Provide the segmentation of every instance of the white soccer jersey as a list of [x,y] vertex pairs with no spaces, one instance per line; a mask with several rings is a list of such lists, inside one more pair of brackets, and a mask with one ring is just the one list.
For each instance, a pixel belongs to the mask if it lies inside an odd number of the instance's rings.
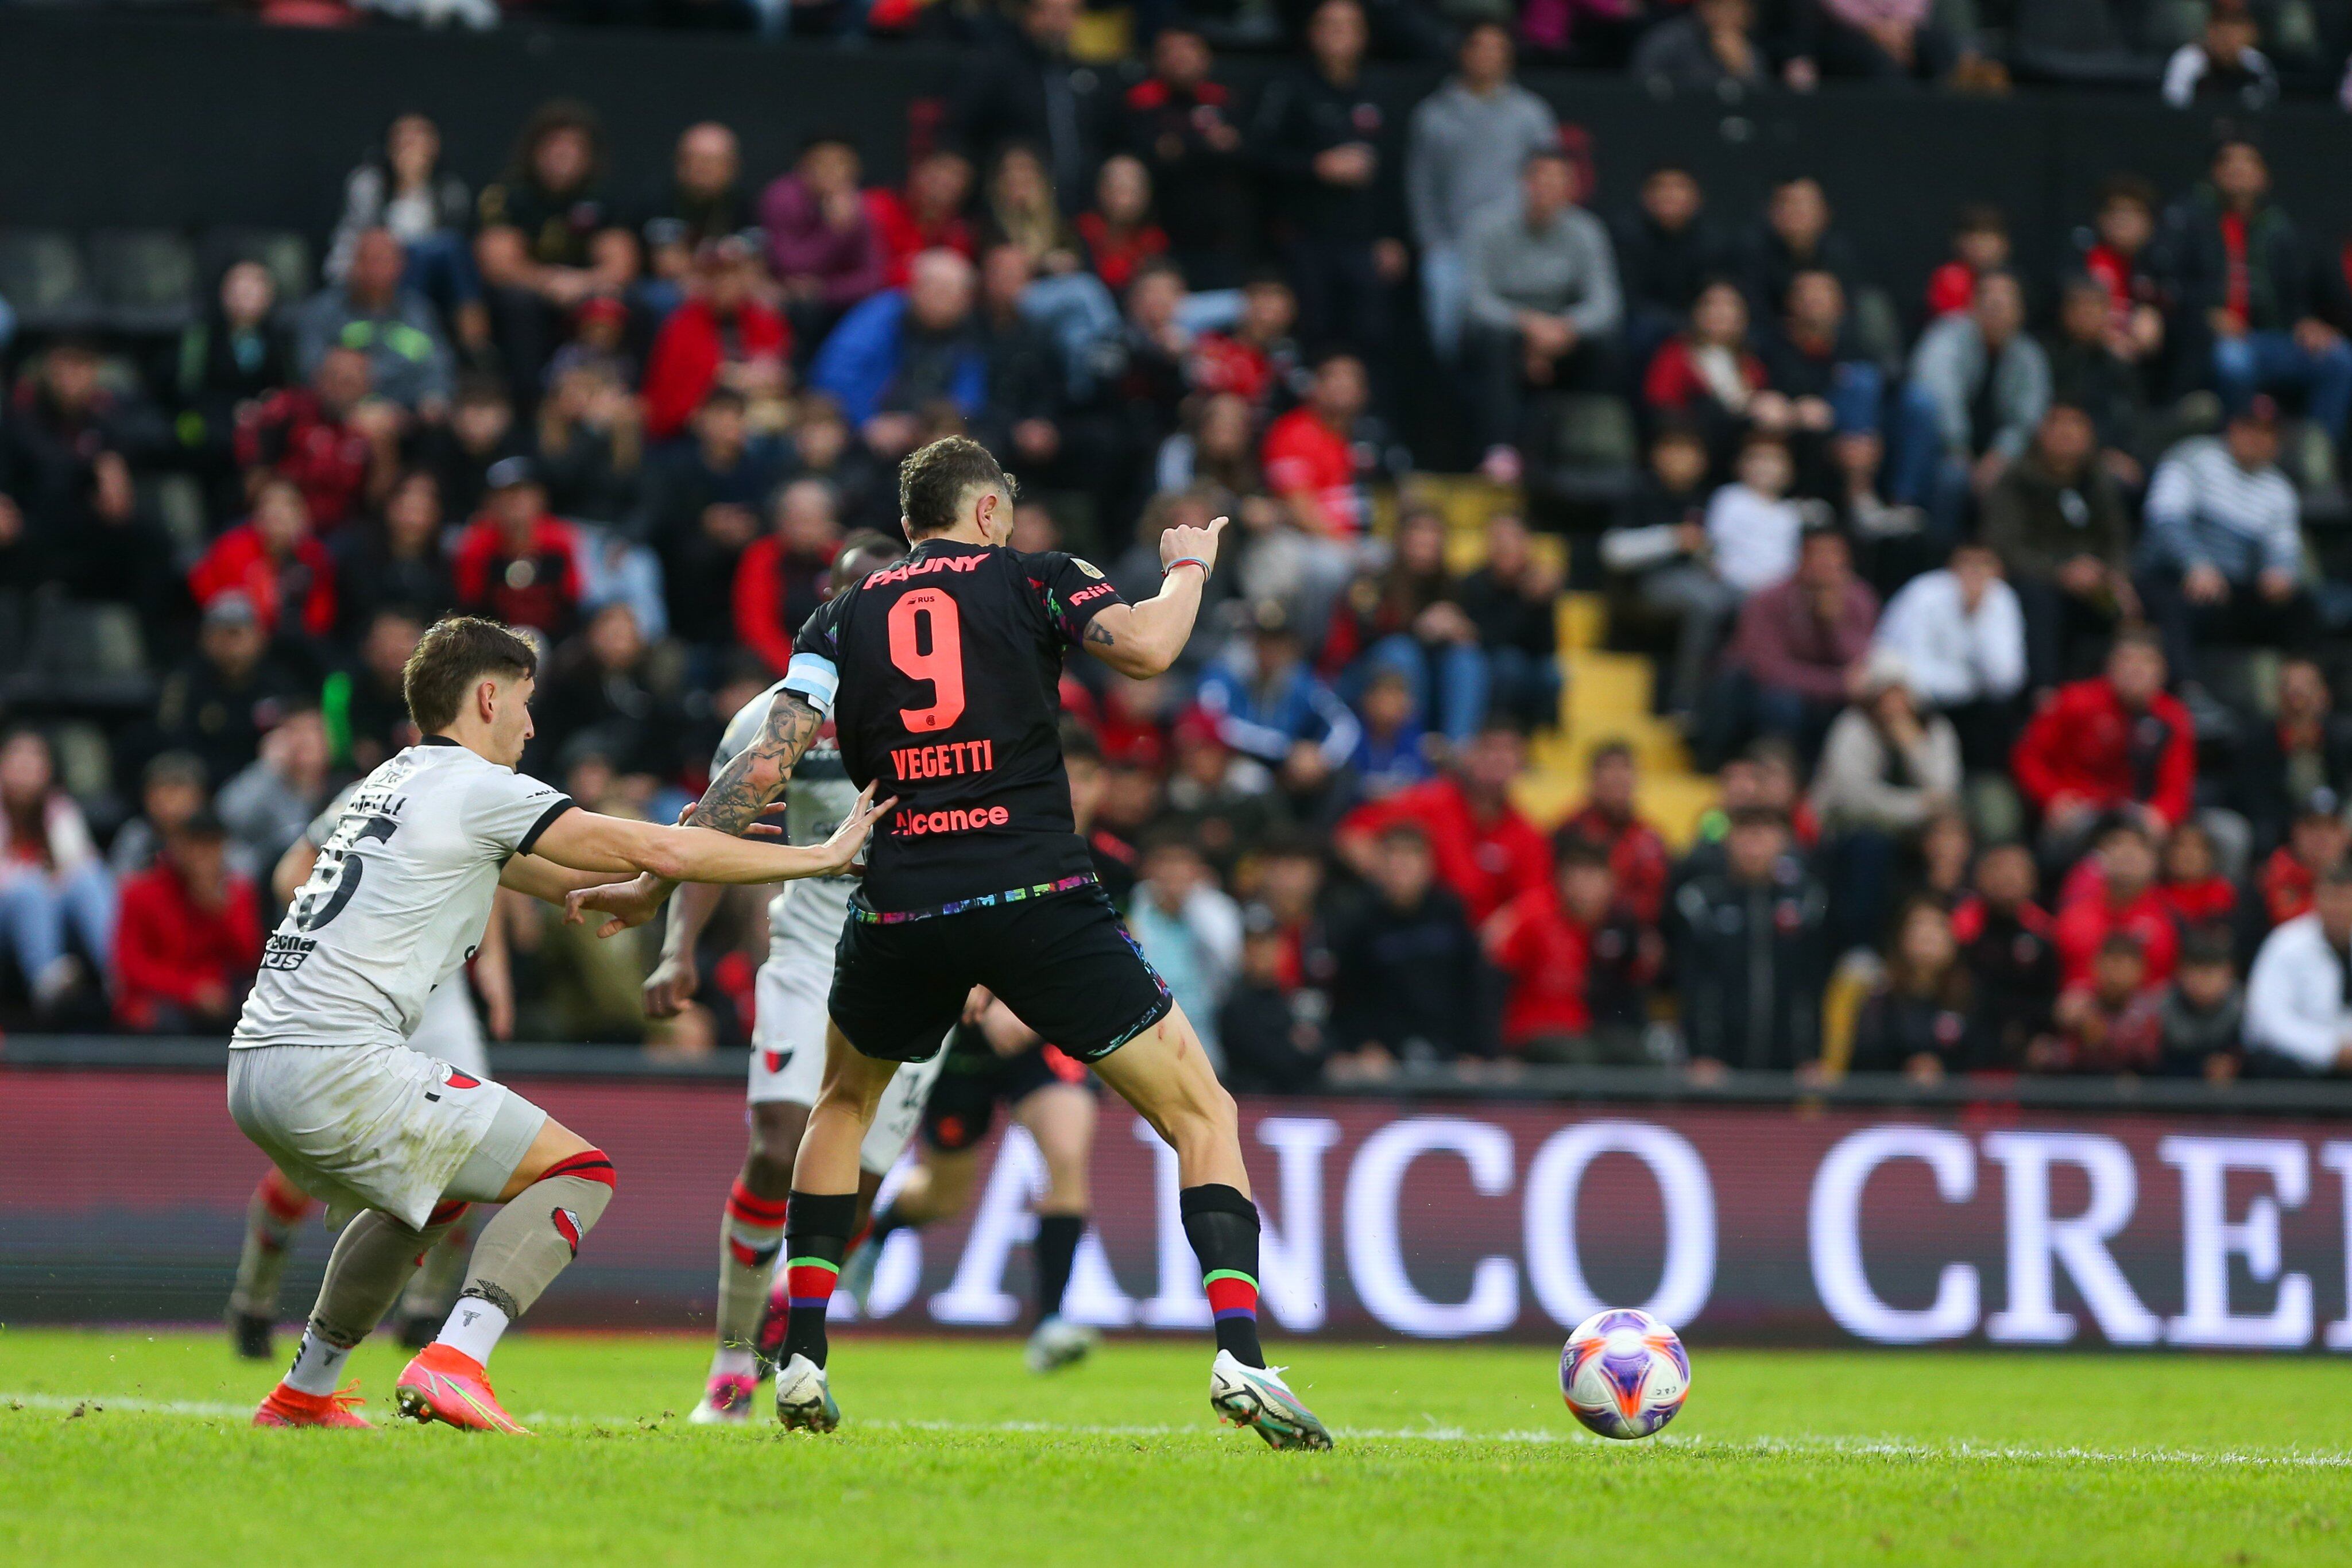
[[[815,959],[829,978],[835,950],[858,878],[846,874],[793,880],[782,885],[769,905],[771,963]],[[811,747],[794,767],[784,791],[786,839],[795,846],[824,843],[854,810],[860,790],[848,779],[837,746],[828,738]],[[783,684],[779,682],[745,705],[730,721],[712,761],[714,777],[756,739]]]
[[275,1045],[346,1046],[397,1043],[416,1030],[430,992],[471,955],[485,929],[501,868],[512,854],[528,852],[542,831],[573,803],[560,791],[436,736],[390,758],[352,791],[304,885],[267,942],[260,970],[231,1041],[233,1048]]

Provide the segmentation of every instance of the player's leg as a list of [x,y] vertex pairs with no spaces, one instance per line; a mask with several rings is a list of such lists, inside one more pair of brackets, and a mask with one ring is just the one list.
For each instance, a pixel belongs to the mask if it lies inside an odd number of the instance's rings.
[[343,1228],[331,1256],[320,1292],[291,1367],[256,1414],[256,1426],[367,1426],[349,1406],[358,1402],[350,1390],[337,1387],[351,1352],[372,1333],[396,1300],[420,1256],[439,1242],[458,1221],[469,1206],[452,1198],[436,1207],[421,1228],[373,1208],[362,1211]]
[[696,1425],[746,1420],[761,1371],[759,1344],[766,1305],[782,1243],[793,1160],[807,1119],[808,1104],[781,1100],[756,1100],[749,1106],[750,1148],[726,1203],[720,1236],[716,1346],[705,1392],[689,1417]]
[[575,1259],[579,1246],[601,1218],[614,1191],[614,1166],[600,1149],[511,1095],[509,1101],[540,1120],[537,1130],[519,1159],[498,1128],[485,1139],[450,1189],[454,1197],[469,1197],[488,1187],[504,1207],[480,1232],[458,1300],[436,1339],[408,1364],[396,1387],[404,1415],[483,1430],[523,1431],[499,1406],[487,1376],[486,1364],[507,1327],[530,1307],[560,1271]]
[[[411,1352],[429,1344],[446,1319],[464,1281],[467,1261],[473,1238],[470,1217],[462,1217],[425,1257],[411,1278],[398,1306],[401,1342]],[[435,988],[428,998],[417,1029],[410,1039],[411,1048],[446,1063],[472,1078],[488,1081],[490,1077],[486,1043],[468,983],[462,973]]]
[[1040,1152],[1047,1172],[1047,1191],[1036,1205],[1037,1227],[1032,1251],[1035,1279],[1034,1325],[1024,1355],[1031,1371],[1045,1373],[1084,1359],[1098,1340],[1094,1330],[1066,1321],[1062,1310],[1076,1251],[1090,1215],[1089,1165],[1097,1117],[1094,1095],[1082,1082],[1055,1081],[1026,1094],[1013,1107],[1013,1118],[1029,1132]]
[[845,1263],[840,1285],[863,1313],[882,1247],[892,1234],[960,1214],[969,1198],[978,1147],[991,1128],[996,1110],[998,1058],[977,1036],[961,1028],[951,1032],[937,1056],[901,1073],[901,1082],[913,1073],[929,1072],[936,1080],[919,1103],[919,1152],[918,1165],[856,1243]]
[[301,1224],[317,1209],[316,1201],[273,1165],[257,1185],[248,1202],[246,1231],[229,1304],[228,1326],[236,1353],[248,1360],[272,1359],[272,1333],[278,1315],[279,1291],[290,1246]]

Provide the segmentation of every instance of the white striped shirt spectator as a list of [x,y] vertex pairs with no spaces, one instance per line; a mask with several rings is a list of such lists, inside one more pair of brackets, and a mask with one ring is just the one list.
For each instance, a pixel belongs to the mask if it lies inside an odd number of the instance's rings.
[[2303,560],[2299,500],[2292,484],[2274,464],[2249,469],[2238,464],[2221,437],[2197,437],[2174,446],[2157,469],[2145,501],[2146,548],[2153,561],[2185,572],[2197,565],[2210,565],[2233,584],[2246,584],[2267,570],[2298,574]]

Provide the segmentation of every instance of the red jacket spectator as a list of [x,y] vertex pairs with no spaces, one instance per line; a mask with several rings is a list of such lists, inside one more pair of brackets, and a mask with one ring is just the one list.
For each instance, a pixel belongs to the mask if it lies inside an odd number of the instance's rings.
[[1655,926],[1659,922],[1671,875],[1673,857],[1658,831],[1636,816],[1612,817],[1596,804],[1589,804],[1565,821],[1555,832],[1556,841],[1575,838],[1607,852],[1619,901],[1642,925]]
[[2149,807],[2168,827],[2184,820],[2190,808],[2195,769],[2193,725],[2185,707],[2168,694],[2156,693],[2145,711],[2135,715],[2125,706],[2108,676],[2099,675],[2063,686],[2032,720],[2012,750],[2012,774],[2027,800],[2042,813],[2062,800],[2078,800],[2103,812],[2137,801]]
[[257,524],[247,523],[228,529],[218,538],[191,570],[188,587],[201,608],[226,591],[241,591],[252,603],[263,630],[273,634],[287,628],[286,620],[310,637],[325,637],[334,629],[337,609],[332,557],[318,540],[306,533],[294,542],[289,555],[283,559],[269,550]]
[[1591,1017],[1586,993],[1592,933],[1568,914],[1549,882],[1512,897],[1486,926],[1484,936],[1488,956],[1510,978],[1502,1027],[1505,1043],[1515,1049],[1543,1037],[1581,1037],[1591,1030]]
[[375,451],[368,435],[331,413],[318,395],[308,388],[295,386],[274,392],[237,428],[233,444],[239,467],[266,466],[300,486],[314,526],[324,530],[337,526],[356,509],[366,486]]
[[1339,834],[1372,838],[1394,823],[1410,821],[1428,834],[1437,876],[1461,901],[1473,925],[1482,924],[1508,900],[1530,891],[1550,888],[1550,852],[1545,838],[1507,801],[1482,821],[1461,785],[1450,777],[1411,787],[1385,799],[1359,807],[1340,821]]
[[761,657],[781,677],[791,660],[793,633],[822,600],[836,548],[815,556],[794,553],[782,538],[772,533],[759,537],[745,549],[737,565],[732,598],[736,639]]
[[1100,212],[1089,211],[1076,217],[1074,225],[1087,251],[1092,269],[1113,291],[1123,293],[1143,264],[1167,254],[1170,240],[1159,225],[1153,223],[1119,230]]
[[2181,928],[2230,923],[2237,914],[2238,897],[2236,886],[2226,878],[2217,874],[2191,883],[2168,882],[2158,884],[2158,892]]
[[1968,310],[1973,303],[1979,275],[1972,267],[1959,260],[1948,260],[1935,268],[1930,277],[1927,291],[1927,310],[1930,319]]
[[[1714,389],[1698,370],[1685,338],[1675,336],[1662,345],[1651,361],[1643,381],[1643,402],[1660,413],[1683,413],[1715,400]],[[1752,352],[1741,350],[1738,358],[1738,374],[1751,393],[1766,389],[1768,373],[1762,361]]]
[[784,358],[791,347],[790,329],[782,317],[753,300],[741,302],[730,322],[723,322],[709,300],[691,297],[669,315],[653,341],[645,379],[647,436],[663,441],[680,434],[715,384],[730,350],[736,358]]
[[2311,911],[2316,879],[2315,872],[2293,852],[2291,846],[2283,845],[2270,855],[2258,873],[2257,886],[2268,924],[2277,925]]
[[1275,369],[1272,357],[1263,349],[1236,336],[1210,332],[1194,338],[1188,374],[1196,391],[1205,394],[1229,392],[1240,396],[1255,407],[1262,409],[1274,382]]
[[923,250],[945,247],[971,259],[978,252],[972,224],[957,211],[940,217],[927,217],[899,191],[877,187],[866,192],[864,199],[883,248],[886,287],[905,287],[909,281],[911,258]]
[[1315,514],[1299,519],[1302,527],[1339,538],[1352,538],[1364,532],[1367,501],[1359,485],[1355,448],[1347,436],[1320,420],[1311,406],[1299,406],[1274,421],[1262,444],[1261,460],[1269,490],[1286,499],[1302,499]]
[[511,624],[532,626],[556,639],[567,633],[577,618],[584,591],[579,562],[577,533],[568,525],[545,513],[528,525],[520,541],[513,539],[494,512],[485,512],[463,530],[452,567],[453,578],[462,607]]
[[2053,924],[2052,940],[2060,956],[2062,985],[2088,984],[2100,946],[2112,935],[2120,932],[2137,938],[2144,955],[2146,984],[2158,986],[2170,978],[2178,955],[2179,933],[2169,907],[2158,888],[2151,886],[2118,909],[2105,895],[2081,898],[2062,909]]
[[195,1027],[203,1014],[220,1012],[217,1002],[230,1006],[258,967],[262,939],[256,891],[248,878],[226,875],[217,902],[201,898],[167,857],[121,885],[115,945],[114,1013],[119,1023],[134,1030]]

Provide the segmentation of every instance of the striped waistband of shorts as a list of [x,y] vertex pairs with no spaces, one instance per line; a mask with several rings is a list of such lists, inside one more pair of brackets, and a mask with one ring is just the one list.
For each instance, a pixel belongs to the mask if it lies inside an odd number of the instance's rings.
[[979,908],[1009,904],[1033,899],[1046,897],[1098,883],[1097,876],[1091,871],[1055,881],[979,895],[921,910],[880,912],[872,909],[857,897],[850,903],[851,918],[864,924],[889,925],[958,914]]

